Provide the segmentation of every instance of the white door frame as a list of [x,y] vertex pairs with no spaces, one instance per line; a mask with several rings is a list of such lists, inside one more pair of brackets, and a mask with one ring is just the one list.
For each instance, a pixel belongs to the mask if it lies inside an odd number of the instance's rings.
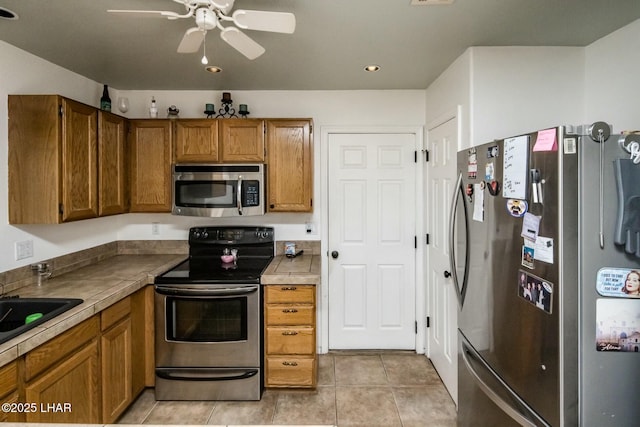
[[[329,322],[328,299],[329,294],[328,277],[328,266],[329,262],[328,253],[328,226],[329,222],[328,213],[328,145],[331,134],[360,134],[364,133],[383,134],[390,134],[405,133],[414,135],[418,154],[417,159],[416,177],[421,177],[424,172],[424,157],[422,153],[424,148],[423,127],[412,127],[341,126],[322,126],[320,130],[321,141],[320,146],[320,176],[324,177],[321,188],[321,253],[322,257],[321,274],[321,284],[319,292],[318,317],[317,321],[320,340],[318,353],[327,353],[329,349]],[[415,280],[416,285],[415,302],[416,319],[418,323],[416,338],[416,352],[423,355],[425,351],[425,327],[426,323],[425,290],[422,279],[424,272],[422,262],[424,258],[424,223],[419,219],[423,218],[423,188],[422,179],[417,179],[416,186],[416,231],[418,242],[415,258],[416,263]]]
[[[462,122],[461,118],[462,108],[459,104],[457,107],[445,112],[429,123],[427,125],[425,131],[428,141],[429,132],[433,129],[453,119],[457,120],[457,143],[456,152],[461,149]],[[432,285],[425,279],[426,283],[423,282],[424,288],[424,301],[425,307],[428,307],[428,302],[426,298],[429,293],[429,287]],[[430,261],[428,258],[428,251],[425,249],[423,258],[424,268],[423,272],[428,272]],[[431,357],[428,338],[425,333],[425,354],[429,357]],[[429,169],[425,168],[422,178],[423,182],[428,180]],[[428,221],[424,215],[420,225],[425,229],[427,229]],[[426,206],[425,211],[425,215],[430,215],[434,209],[433,206]],[[427,312],[424,316],[432,316],[432,313]],[[429,198],[424,199],[426,205],[428,204]],[[446,205],[447,215],[450,207]],[[425,147],[428,146],[427,141],[425,141]],[[421,276],[422,278],[426,276]]]

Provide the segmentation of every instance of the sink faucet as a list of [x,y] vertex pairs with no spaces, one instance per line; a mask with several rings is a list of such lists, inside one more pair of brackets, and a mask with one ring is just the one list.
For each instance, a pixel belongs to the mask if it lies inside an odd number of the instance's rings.
[[39,287],[44,280],[48,279],[52,274],[50,270],[48,262],[40,262],[42,263],[31,264],[31,270],[38,274],[37,283]]

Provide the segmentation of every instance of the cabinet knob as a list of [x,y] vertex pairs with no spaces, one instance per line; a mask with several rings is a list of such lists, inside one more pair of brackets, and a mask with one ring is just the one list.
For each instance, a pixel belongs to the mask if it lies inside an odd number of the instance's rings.
[[451,277],[451,273],[448,271],[444,271],[444,277],[447,278]]

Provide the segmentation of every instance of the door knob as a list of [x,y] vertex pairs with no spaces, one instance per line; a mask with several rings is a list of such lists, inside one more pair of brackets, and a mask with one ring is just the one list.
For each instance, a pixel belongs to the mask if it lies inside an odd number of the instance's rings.
[[448,271],[444,271],[444,277],[447,278],[451,277],[451,273]]
[[337,251],[333,251],[332,250],[331,255],[333,259],[337,259],[339,255],[339,252]]

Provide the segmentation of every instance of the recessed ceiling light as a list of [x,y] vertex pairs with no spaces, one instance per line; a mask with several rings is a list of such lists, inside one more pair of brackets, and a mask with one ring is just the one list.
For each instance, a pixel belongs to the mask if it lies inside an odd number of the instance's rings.
[[364,67],[364,70],[368,72],[374,72],[379,71],[381,67],[377,65],[375,65],[371,64],[373,65],[368,65]]
[[220,67],[214,66],[208,66],[204,68],[206,69],[205,70],[211,73],[218,73],[222,72],[222,69]]
[[14,12],[8,9],[1,7],[0,8],[0,18],[10,20],[16,20],[18,19],[18,15]]

